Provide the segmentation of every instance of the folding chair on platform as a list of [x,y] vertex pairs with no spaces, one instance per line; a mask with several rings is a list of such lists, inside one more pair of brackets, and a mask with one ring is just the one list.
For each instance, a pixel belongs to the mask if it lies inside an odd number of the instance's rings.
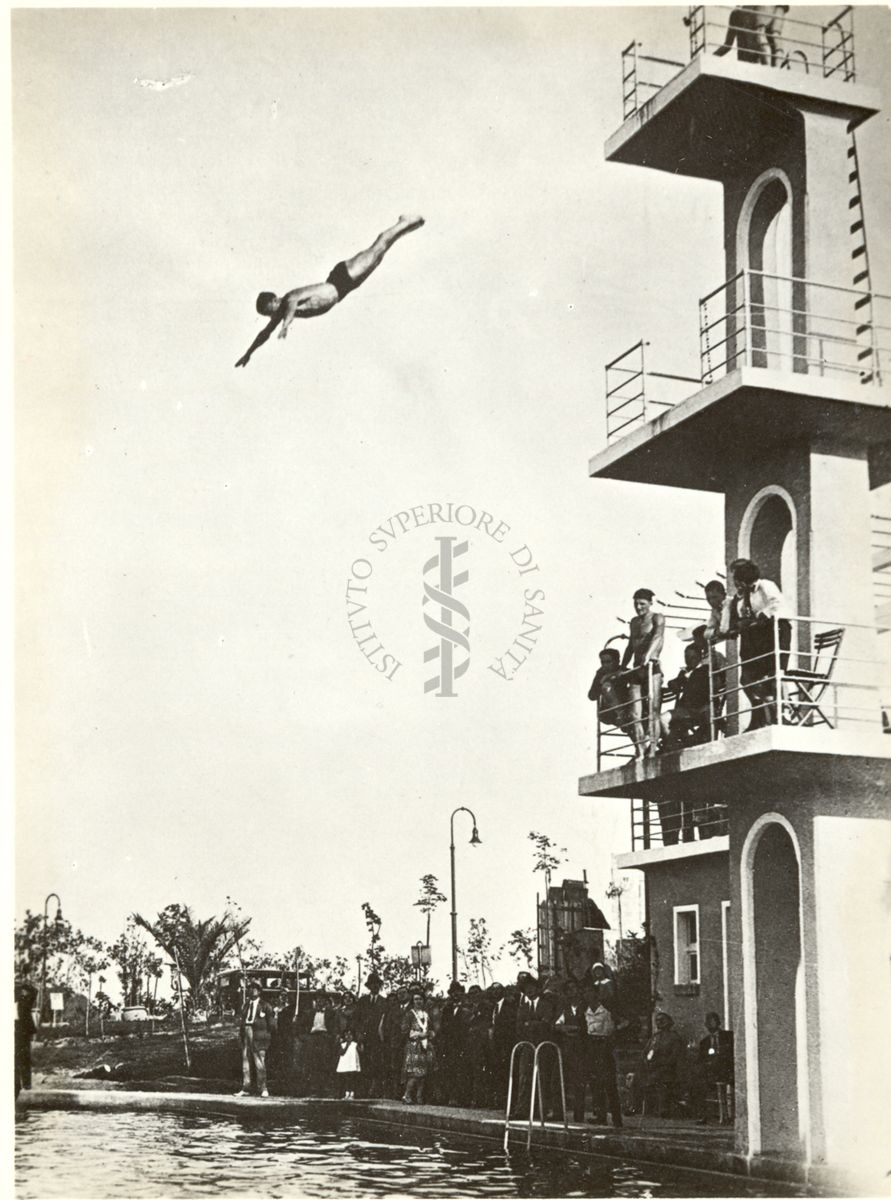
[[[837,722],[837,704],[832,679],[844,634],[844,628],[836,628],[814,635],[812,670],[787,669],[782,677],[786,694],[784,700],[784,723],[801,726],[812,726],[824,723],[833,729]],[[832,717],[828,716],[822,707],[824,694],[833,687]]]

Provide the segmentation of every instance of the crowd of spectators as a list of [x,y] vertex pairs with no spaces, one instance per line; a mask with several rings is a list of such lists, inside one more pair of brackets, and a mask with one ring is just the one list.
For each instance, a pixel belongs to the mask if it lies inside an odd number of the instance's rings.
[[[732,1041],[715,1014],[708,1014],[709,1045],[704,1038],[697,1056],[676,1033],[670,1015],[658,1012],[652,1037],[640,1036],[636,1022],[623,1018],[613,972],[602,963],[595,963],[582,979],[520,973],[514,984],[469,985],[453,982],[444,997],[423,986],[397,988],[385,997],[377,974],[368,975],[365,994],[316,995],[310,1004],[295,1005],[293,994],[270,1006],[276,1015],[270,1024],[269,1069],[273,1090],[305,1096],[384,1099],[410,1104],[430,1104],[505,1111],[510,1097],[512,1118],[525,1119],[530,1112],[533,1052],[528,1046],[517,1052],[511,1084],[511,1057],[517,1043],[552,1043],[559,1048],[568,1120],[622,1126],[623,1113],[646,1111],[657,1116],[690,1116],[705,1120],[714,1083],[732,1079]],[[539,1052],[542,1111],[547,1119],[562,1119],[559,1067],[553,1048]],[[261,1003],[255,996],[242,1009],[242,1042],[252,1003],[259,1014]],[[253,1082],[266,1095],[266,1054]],[[246,1054],[245,1092],[250,1089],[252,1076]]]

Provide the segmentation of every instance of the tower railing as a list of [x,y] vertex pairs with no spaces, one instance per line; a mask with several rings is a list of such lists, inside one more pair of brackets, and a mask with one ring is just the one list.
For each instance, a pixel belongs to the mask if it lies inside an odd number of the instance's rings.
[[689,389],[679,390],[677,384],[699,384],[699,378],[649,370],[646,364],[646,351],[651,343],[641,340],[605,365],[607,442],[613,441],[652,419],[685,397]]
[[[888,628],[798,615],[773,620],[743,621],[712,639],[702,666],[708,670],[708,692],[701,686],[698,709],[683,688],[684,672],[677,691],[667,683],[653,690],[659,667],[651,662],[642,667],[613,671],[597,702],[596,735],[596,771],[718,740],[772,724],[831,732],[841,729],[891,732],[891,664],[879,655],[874,635],[891,633]],[[725,815],[712,802],[698,803],[668,815],[660,805],[658,835],[662,845],[677,841],[678,831],[696,829],[699,836],[715,836],[725,831]],[[650,844],[657,835],[652,809],[632,809],[632,839]]]
[[727,805],[719,801],[713,802],[684,799],[669,802],[635,798],[631,800],[631,839],[632,851],[650,850],[693,841],[703,841],[716,837],[726,836],[729,831]]
[[712,291],[699,302],[701,383],[707,384],[741,366],[764,367],[880,385],[884,368],[891,360],[891,296],[799,278],[746,269]]
[[685,67],[686,63],[643,53],[643,43],[634,40],[622,52],[622,73],[623,119],[627,119],[640,109],[648,99],[661,89]]
[[[856,71],[853,5],[837,10],[827,21],[808,19],[798,15],[801,10],[793,8],[775,23],[768,23],[759,31],[755,26],[752,10],[730,5],[691,5],[684,20],[689,34],[689,62],[704,54],[734,54],[739,60],[846,82],[856,82]],[[643,52],[643,42],[634,40],[622,52],[623,120],[631,116],[686,67],[688,63]]]

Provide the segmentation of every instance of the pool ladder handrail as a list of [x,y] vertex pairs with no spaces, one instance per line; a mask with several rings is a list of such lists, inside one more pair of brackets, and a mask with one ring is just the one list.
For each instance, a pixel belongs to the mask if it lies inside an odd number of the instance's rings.
[[537,1044],[525,1040],[516,1043],[512,1049],[509,1070],[509,1078],[505,1118],[504,1149],[507,1151],[511,1127],[510,1111],[512,1107],[514,1080],[514,1065],[517,1053],[527,1047],[533,1052],[533,1064],[530,1091],[530,1106],[527,1129],[526,1150],[530,1149],[534,1121],[536,1096],[538,1097],[540,1120],[543,1129],[546,1123],[544,1111],[539,1064],[539,1053],[546,1047],[551,1047],[555,1051],[559,1072],[562,1120],[565,1129],[568,1133],[568,1124],[562,1055],[559,1045],[552,1041],[544,1041]]

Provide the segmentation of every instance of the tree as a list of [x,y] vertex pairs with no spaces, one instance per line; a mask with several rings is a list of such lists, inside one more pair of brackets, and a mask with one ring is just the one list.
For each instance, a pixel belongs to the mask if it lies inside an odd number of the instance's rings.
[[493,981],[491,962],[500,957],[500,952],[493,954],[491,950],[491,937],[485,917],[470,919],[466,950],[464,954],[465,960],[473,970],[479,983],[484,989],[487,985],[486,980],[487,972],[489,977],[489,982]]
[[89,1037],[90,1014],[92,1001],[92,986],[93,976],[108,969],[109,964],[108,949],[100,940],[87,935],[75,953],[75,962],[82,979],[86,982],[85,1036]]
[[45,922],[43,915],[26,910],[23,920],[14,929],[15,972],[18,978],[32,981],[35,985],[39,983],[43,972],[44,958],[46,962],[46,984],[48,989],[72,989],[81,976],[77,960],[79,950],[92,940],[65,920]]
[[384,952],[384,948],[380,941],[380,929],[383,921],[373,910],[368,901],[362,903],[361,907],[365,917],[365,924],[368,929],[370,938],[368,955],[369,969],[378,972],[381,958]]
[[250,924],[250,918],[239,920],[227,911],[221,918],[213,917],[197,921],[188,905],[171,904],[160,912],[154,923],[135,913],[132,920],[152,934],[156,941],[171,958],[178,961],[180,970],[189,987],[190,1001],[193,1007],[210,1003],[210,985],[215,976],[226,967],[229,956],[238,945]]
[[390,990],[401,987],[410,987],[415,981],[414,969],[408,956],[387,954],[382,951],[377,962],[377,971],[381,978],[383,986]]
[[299,973],[302,987],[327,991],[350,991],[347,979],[350,969],[349,960],[343,956],[319,958],[307,952],[299,945],[282,958],[276,960],[272,959],[262,965],[270,965],[286,971],[295,971]]
[[145,939],[137,930],[138,918],[130,916],[127,921],[125,930],[121,933],[115,942],[108,947],[108,956],[116,966],[122,994],[122,1004],[125,1006],[138,1004],[141,999],[142,982],[152,957]]
[[533,957],[533,930],[527,927],[526,929],[517,929],[511,932],[508,939],[507,946],[508,952],[519,965],[520,959],[524,960],[527,969],[531,968]]
[[419,899],[414,902],[414,906],[419,907],[426,917],[426,937],[425,944],[430,947],[430,933],[431,915],[438,906],[446,901],[447,897],[439,890],[437,876],[430,874],[426,874],[420,879],[421,889]]
[[535,864],[533,868],[534,872],[544,872],[549,887],[551,873],[567,860],[567,851],[565,847],[560,848],[547,835],[531,831],[528,835],[528,839],[534,843],[533,853]]
[[613,899],[617,901],[618,924],[618,943],[620,954],[623,941],[622,910],[621,897],[625,889],[625,885],[616,883],[612,878],[610,884],[606,890],[605,895],[607,899]]
[[[551,919],[551,904],[550,899],[551,873],[566,861],[567,851],[565,847],[560,848],[547,835],[532,831],[528,835],[529,840],[533,842],[534,872],[543,872],[545,877],[545,901],[547,956],[550,961]],[[539,966],[542,960],[541,949],[539,945]],[[549,962],[549,966],[553,967],[557,964]]]

